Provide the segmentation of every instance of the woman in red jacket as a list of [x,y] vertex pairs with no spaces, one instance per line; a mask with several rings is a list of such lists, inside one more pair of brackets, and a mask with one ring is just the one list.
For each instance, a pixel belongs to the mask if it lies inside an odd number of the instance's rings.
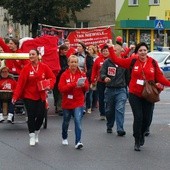
[[105,86],[105,82],[101,79],[100,74],[100,70],[104,62],[109,56],[110,55],[109,52],[107,44],[102,44],[101,49],[101,55],[95,60],[92,68],[91,81],[92,85],[96,85],[97,82],[97,88],[99,104],[100,120],[106,120],[105,109],[104,96]]
[[[149,80],[154,81],[166,86],[170,86],[170,81],[167,80],[160,69],[157,62],[147,55],[148,49],[148,47],[146,43],[142,42],[138,44],[137,43],[135,50],[136,55],[137,56],[124,59],[125,58],[117,58],[112,47],[109,48],[110,53],[110,57],[114,63],[115,63],[122,67],[127,68],[131,68],[131,64],[133,59],[136,58],[136,62],[135,62],[131,72],[131,79],[129,85],[129,100],[132,110],[134,118],[133,127],[133,135],[135,139],[135,143],[134,148],[135,151],[140,151],[140,146],[143,146],[145,141],[145,133],[148,127],[153,111],[154,107],[154,103],[148,102],[146,99],[142,98],[142,93],[144,86],[144,82],[145,80]],[[155,66],[154,67],[153,60],[155,64]]]
[[[23,67],[27,64],[28,64],[29,60],[25,59],[23,60],[7,59],[5,61],[6,66],[9,68],[9,72],[12,74],[17,76],[17,78],[20,73]],[[6,44],[2,38],[0,38],[0,45],[2,48],[5,54],[6,53],[22,53],[22,52],[19,48],[19,40],[14,38],[10,39],[8,45]]]
[[[14,79],[14,78],[9,75],[9,71],[8,67],[4,66],[6,67],[2,67],[0,71],[0,87],[1,93],[3,93],[7,92],[13,94],[11,93],[15,90],[17,82]],[[7,100],[8,108],[8,114],[7,121],[11,123],[12,123],[13,119],[14,111],[14,106],[12,102],[11,101],[12,98],[9,98],[9,100]],[[0,122],[3,122],[4,121],[3,112],[2,114],[3,108],[2,109],[3,104],[3,100],[5,99],[0,99]]]
[[64,145],[68,145],[68,141],[67,139],[68,135],[68,131],[69,123],[72,115],[74,117],[75,129],[75,147],[76,149],[80,149],[84,146],[83,145],[81,141],[81,134],[82,130],[81,126],[81,122],[83,115],[84,102],[85,94],[89,87],[88,81],[86,77],[86,74],[79,69],[78,64],[78,57],[74,55],[71,55],[68,59],[68,63],[69,67],[62,75],[60,79],[58,87],[62,95],[62,103],[63,115],[62,134],[62,139],[63,137],[62,144]]
[[[13,103],[14,103],[20,98],[24,99],[24,103],[27,111],[28,119],[28,127],[30,139],[30,145],[32,146],[36,144],[34,143],[38,143],[38,134],[41,126],[43,122],[45,111],[46,92],[46,90],[52,89],[54,85],[55,81],[55,76],[50,68],[45,64],[40,62],[39,59],[39,52],[35,49],[31,50],[30,49],[29,55],[30,63],[25,66],[22,70],[18,80],[17,86],[12,99]],[[38,86],[43,83],[45,87],[40,88],[38,88],[42,86]]]

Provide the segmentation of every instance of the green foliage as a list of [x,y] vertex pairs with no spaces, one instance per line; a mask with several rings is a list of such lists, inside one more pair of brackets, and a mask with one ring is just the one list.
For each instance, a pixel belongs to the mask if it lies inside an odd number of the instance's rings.
[[[80,11],[86,7],[90,2],[91,4],[91,0],[0,0],[0,6],[2,6],[9,11],[9,14],[13,16],[13,22],[17,22],[23,24],[28,25],[32,24],[35,27],[37,27],[39,22],[40,23],[47,24],[51,25],[64,26],[72,19],[76,20],[75,11]],[[38,28],[31,28],[36,30]]]

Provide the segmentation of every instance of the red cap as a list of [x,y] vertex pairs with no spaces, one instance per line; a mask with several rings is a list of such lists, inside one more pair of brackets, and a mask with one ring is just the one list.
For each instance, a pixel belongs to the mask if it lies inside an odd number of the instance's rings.
[[117,36],[116,39],[117,42],[123,43],[123,40],[121,36]]

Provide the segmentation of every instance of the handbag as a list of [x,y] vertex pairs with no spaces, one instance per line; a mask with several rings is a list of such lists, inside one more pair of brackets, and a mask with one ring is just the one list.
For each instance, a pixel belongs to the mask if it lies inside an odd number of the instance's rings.
[[160,92],[157,88],[156,83],[153,81],[149,81],[145,80],[144,88],[143,89],[142,93],[142,97],[146,100],[152,103],[154,103],[160,101]]

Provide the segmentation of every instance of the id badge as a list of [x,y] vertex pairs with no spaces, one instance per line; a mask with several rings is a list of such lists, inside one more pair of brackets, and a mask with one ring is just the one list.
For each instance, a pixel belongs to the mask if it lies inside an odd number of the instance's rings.
[[135,82],[139,85],[144,85],[144,80],[137,79],[137,82]]
[[68,95],[67,98],[69,99],[73,99],[73,95]]
[[12,71],[16,71],[16,68],[12,68]]

